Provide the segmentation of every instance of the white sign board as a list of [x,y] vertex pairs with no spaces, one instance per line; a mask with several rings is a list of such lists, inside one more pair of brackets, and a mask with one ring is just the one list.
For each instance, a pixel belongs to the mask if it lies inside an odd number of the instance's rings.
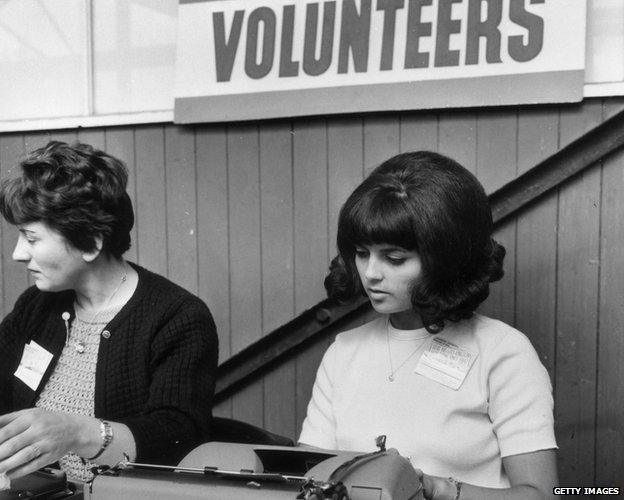
[[179,6],[175,98],[175,121],[179,123],[228,121],[356,112],[580,101],[583,95],[586,5],[583,0],[181,0]]

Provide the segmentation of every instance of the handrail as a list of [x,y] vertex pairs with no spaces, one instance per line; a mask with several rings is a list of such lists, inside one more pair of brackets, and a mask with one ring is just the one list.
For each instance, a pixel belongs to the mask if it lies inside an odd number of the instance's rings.
[[[349,306],[337,306],[325,300],[302,313],[291,321],[252,344],[222,363],[218,369],[215,397],[216,402],[222,401],[243,386],[255,376],[265,372],[289,355],[301,349],[320,336],[327,336],[341,330],[340,325],[371,309],[369,302],[364,298]],[[624,111],[621,111],[501,188],[489,195],[493,218],[496,225],[529,206],[550,191],[558,187],[598,161],[624,146]]]

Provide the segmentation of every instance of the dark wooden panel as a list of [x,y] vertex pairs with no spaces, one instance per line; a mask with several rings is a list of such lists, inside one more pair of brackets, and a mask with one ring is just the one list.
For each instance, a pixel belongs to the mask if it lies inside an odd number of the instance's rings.
[[477,149],[477,126],[476,113],[473,111],[460,111],[458,112],[450,112],[440,113],[438,125],[438,150],[440,153],[453,158],[473,173],[476,171]]
[[364,119],[364,156],[363,161],[366,176],[376,167],[384,161],[400,152],[400,128],[398,116],[376,116]]
[[[554,381],[556,294],[556,251],[557,205],[558,195],[554,193],[537,203],[517,218],[516,323],[517,328],[528,335]],[[557,109],[534,109],[520,110],[518,121],[518,170],[520,174],[525,172],[547,157],[557,151],[559,114]]]
[[231,400],[232,406],[232,418],[258,426],[263,428],[264,424],[263,378],[260,378],[244,388],[239,392],[233,395]]
[[64,130],[59,130],[51,131],[50,135],[50,139],[52,140],[64,142],[71,144],[78,140],[78,129],[68,129]]
[[165,168],[167,223],[167,245],[168,275],[170,279],[196,295],[198,291],[197,266],[197,232],[195,156],[195,141],[193,129],[186,127],[171,126],[165,127]]
[[[477,163],[473,170],[487,192],[494,190],[506,181],[513,179],[517,171],[516,161],[517,153],[517,124],[516,115],[502,112],[485,111],[477,115]],[[509,221],[504,227],[497,231],[497,239],[507,250],[504,264],[505,272],[504,278],[492,286],[490,296],[482,308],[485,313],[510,324],[515,324],[515,268],[516,226],[514,221]]]
[[477,116],[477,163],[475,173],[487,193],[491,193],[516,177],[517,173],[517,117],[514,112],[504,111],[499,112],[491,111],[482,111]]
[[[12,255],[17,240],[18,230],[2,219],[1,224],[2,246],[2,281],[3,287],[2,302],[3,314],[8,313],[13,307],[15,301],[28,285],[28,274],[23,263],[13,262]],[[0,136],[0,170],[2,178],[21,175],[17,164],[24,153],[24,138],[22,134],[7,134]]]
[[561,114],[560,125],[560,138],[559,149],[561,149],[580,137],[585,133],[599,125],[603,120],[603,107],[601,99],[589,99],[580,104],[561,105]]
[[[594,483],[595,405],[598,288],[600,169],[591,169],[578,176],[559,191],[557,310],[557,332],[555,413],[562,484],[585,485]],[[599,102],[593,102],[575,112],[568,110],[561,115],[561,143],[566,144],[602,120],[602,108]]]
[[137,221],[137,242],[136,247],[139,263],[152,271],[166,276],[168,268],[167,256],[166,197],[164,146],[164,131],[162,126],[151,126],[143,128],[137,128],[135,136],[135,150],[137,203],[136,207]]
[[293,409],[293,403],[296,399],[295,395],[296,385],[296,363],[295,359],[289,359],[264,376],[264,393],[263,397],[264,409],[264,425],[267,430],[290,438],[294,440],[297,438],[296,417],[296,413]]
[[615,97],[603,98],[603,119],[608,119],[612,117],[616,114],[624,110],[624,96],[613,96]]
[[[262,334],[269,333],[294,317],[294,227],[293,216],[292,125],[286,122],[277,122],[263,127],[260,132],[260,178],[261,200],[262,308]],[[263,417],[264,427],[270,431],[293,438],[295,433],[295,415],[291,405],[285,405],[284,401],[294,401],[295,385],[295,361],[291,360],[282,364],[264,376],[263,382]]]
[[318,368],[325,352],[333,340],[333,337],[314,343],[298,356],[296,360],[296,388],[294,404],[296,419],[296,438],[298,438],[307,412],[307,407],[312,394],[312,390]]
[[79,142],[91,145],[92,146],[97,149],[106,150],[107,147],[105,134],[105,130],[101,128],[89,128],[85,129],[83,128],[78,130],[77,137]]
[[336,241],[338,216],[340,209],[348,197],[359,183],[363,180],[364,175],[363,162],[363,127],[361,119],[334,119],[328,122],[328,197],[329,225],[328,251],[331,260],[337,253]]
[[213,127],[201,127],[196,130],[196,145],[198,242],[198,282],[199,296],[208,304],[214,317],[219,338],[219,358],[221,362],[229,358],[231,351],[230,322],[229,228],[228,195],[227,150],[225,127],[219,126]]
[[114,127],[106,130],[106,151],[113,156],[117,157],[126,164],[128,171],[128,178],[127,191],[132,203],[135,213],[135,224],[131,231],[131,247],[126,253],[124,257],[131,261],[136,262],[138,257],[137,248],[137,236],[136,213],[137,202],[136,189],[136,171],[135,158],[134,127]]
[[400,117],[400,150],[403,152],[423,150],[434,151],[438,150],[438,115],[431,113],[415,113],[411,114],[405,114]]
[[260,176],[261,222],[262,316],[262,334],[268,334],[294,317],[294,249],[292,145],[291,123],[281,122],[264,126],[260,132]]
[[257,125],[237,125],[228,129],[228,170],[229,188],[228,197],[230,220],[231,333],[232,355],[262,337],[262,327],[260,233],[259,143]]
[[324,298],[323,279],[329,262],[328,251],[327,182],[327,133],[325,120],[296,121],[293,128],[294,140],[293,178],[294,186],[295,274],[295,313],[298,314]]
[[562,484],[586,485],[593,484],[594,436],[595,407],[586,403],[595,400],[597,331],[599,207],[600,189],[600,169],[594,169],[583,174],[560,192],[559,236],[558,247],[557,341],[556,416],[560,454],[566,460],[561,478]]
[[38,148],[45,146],[50,140],[50,133],[47,131],[38,131],[34,132],[29,132],[24,134],[24,152],[28,153]]
[[[624,490],[624,362],[624,341],[622,326],[624,322],[624,267],[623,263],[624,235],[624,226],[621,221],[624,210],[624,153],[619,152],[604,162],[601,207],[601,234],[599,323],[600,327],[597,366],[598,373],[597,390],[597,402],[595,484],[600,485],[618,486]],[[594,402],[586,400],[589,407]]]

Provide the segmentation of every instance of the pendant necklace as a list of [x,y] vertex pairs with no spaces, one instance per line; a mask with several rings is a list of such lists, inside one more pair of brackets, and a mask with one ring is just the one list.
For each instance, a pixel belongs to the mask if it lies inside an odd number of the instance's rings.
[[[94,324],[96,320],[101,313],[108,308],[112,300],[118,292],[123,284],[127,279],[127,270],[124,263],[124,273],[120,280],[118,285],[108,298],[104,306],[101,308],[94,314],[89,322],[90,324]],[[78,339],[73,342],[73,346],[75,351],[80,354],[84,353],[86,349],[86,344],[84,339]],[[70,344],[69,343],[70,335],[70,331],[68,323],[68,317],[62,316],[65,322],[66,330],[66,345]]]
[[391,349],[390,344],[390,319],[388,318],[387,328],[386,332],[387,342],[388,356],[390,368],[390,372],[388,375],[388,381],[392,383],[395,379],[395,375],[409,360],[413,358],[415,354],[419,351],[423,344],[423,341],[428,338],[429,334],[428,335],[415,339],[420,341],[417,346],[411,354],[402,362],[394,369],[393,364]]

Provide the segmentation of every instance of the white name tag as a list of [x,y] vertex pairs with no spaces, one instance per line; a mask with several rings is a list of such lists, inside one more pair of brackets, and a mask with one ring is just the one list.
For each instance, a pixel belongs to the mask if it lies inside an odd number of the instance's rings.
[[21,380],[33,390],[37,389],[49,364],[53,357],[53,355],[34,341],[29,342],[31,343],[25,345],[22,357],[19,365],[14,375]]
[[414,371],[419,374],[455,390],[459,389],[478,354],[464,348],[456,345],[444,339],[435,337],[432,341],[427,349],[420,358],[418,363]]

